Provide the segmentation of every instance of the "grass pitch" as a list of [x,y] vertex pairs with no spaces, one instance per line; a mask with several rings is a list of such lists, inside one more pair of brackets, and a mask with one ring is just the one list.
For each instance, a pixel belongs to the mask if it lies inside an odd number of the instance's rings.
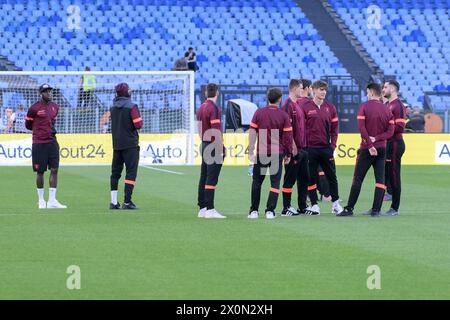
[[[183,174],[176,174],[140,167],[133,200],[141,209],[135,212],[109,211],[109,167],[61,167],[57,199],[70,207],[65,210],[38,210],[34,176],[29,167],[2,167],[0,191],[0,299],[450,299],[450,203],[448,190],[450,171],[449,167],[406,166],[402,168],[403,191],[400,217],[369,218],[358,215],[352,218],[337,218],[332,215],[330,202],[321,204],[322,216],[280,217],[272,221],[247,219],[251,180],[245,167],[223,167],[216,196],[216,208],[229,218],[222,220],[197,219],[196,195],[199,167],[157,167]],[[370,173],[365,182],[355,213],[362,213],[372,204],[374,181]],[[353,167],[337,167],[341,198],[345,202],[348,197]],[[66,288],[67,268],[72,265],[80,266],[81,290],[70,290]],[[373,265],[379,266],[381,273],[381,289],[369,290],[367,268]],[[266,201],[269,185],[265,180],[262,204]],[[121,183],[120,203],[124,197]],[[282,208],[280,196],[277,212]]]

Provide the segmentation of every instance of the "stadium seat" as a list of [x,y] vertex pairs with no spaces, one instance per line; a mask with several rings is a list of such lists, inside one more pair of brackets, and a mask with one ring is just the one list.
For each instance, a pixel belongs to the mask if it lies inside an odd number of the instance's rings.
[[[450,41],[448,12],[450,5],[449,1],[439,1],[416,0],[412,1],[400,0],[396,1],[380,0],[375,3],[382,9],[382,19],[387,23],[382,23],[382,29],[367,29],[367,17],[364,9],[371,5],[373,1],[365,0],[359,2],[339,0],[331,0],[330,3],[373,58],[386,74],[395,74],[402,87],[400,92],[405,99],[414,102],[418,101],[424,91],[430,91],[434,88],[442,91],[440,80],[450,73],[449,66],[449,61],[443,58],[449,54],[448,44]],[[372,39],[379,39],[388,49],[395,46],[395,50],[389,50],[390,54],[386,56],[385,51]],[[410,90],[405,90],[410,76],[412,81],[408,86]],[[440,84],[433,84],[436,80]],[[443,83],[448,86],[448,81]]]
[[[299,69],[307,69],[307,65],[321,58],[327,61],[326,71],[332,74],[348,74],[301,10],[293,0],[269,1],[218,1],[156,0],[110,1],[80,0],[75,2],[83,13],[82,30],[67,29],[65,8],[73,2],[65,0],[52,0],[47,3],[34,0],[17,2],[13,0],[0,3],[1,11],[11,13],[3,17],[4,40],[0,45],[0,52],[18,66],[27,70],[81,70],[88,64],[97,70],[138,70],[144,68],[170,69],[177,58],[181,57],[187,47],[192,46],[196,49],[198,62],[201,67],[196,83],[197,87],[211,77],[209,73],[217,73],[217,61],[226,71],[223,80],[232,84],[253,81],[267,84],[273,79],[282,83],[287,82],[293,64]],[[34,56],[49,56],[48,60],[41,61]],[[323,75],[318,72],[310,76],[318,78]],[[265,25],[265,30],[258,31],[261,25]],[[285,28],[278,28],[281,21]],[[272,66],[276,66],[276,71],[272,70]],[[238,76],[228,77],[233,74]]]

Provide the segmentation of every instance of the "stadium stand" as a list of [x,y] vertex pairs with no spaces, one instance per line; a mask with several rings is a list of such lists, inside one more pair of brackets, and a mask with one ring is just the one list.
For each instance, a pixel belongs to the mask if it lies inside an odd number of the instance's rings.
[[[253,1],[249,0],[138,0],[126,1],[122,0],[102,1],[87,0],[69,1],[6,0],[0,2],[0,10],[7,13],[0,21],[4,41],[0,44],[0,53],[23,70],[83,70],[87,64],[94,70],[170,70],[175,60],[190,46],[195,46],[201,71],[196,74],[196,87],[211,81],[232,84],[250,83],[255,84],[286,84],[290,77],[318,78],[324,75],[349,75],[297,5],[291,0],[272,1],[268,0]],[[80,8],[80,30],[68,30],[68,20],[71,16],[66,9],[72,4]]]
[[[329,0],[329,2],[385,73],[395,75],[402,85],[401,91],[403,96],[411,105],[422,105],[424,92],[441,92],[449,90],[450,76],[450,21],[449,16],[450,0],[414,0],[410,1],[396,0]],[[381,28],[367,28],[368,15],[367,8],[372,5],[377,5],[381,10]],[[450,102],[447,96],[433,98],[436,104],[445,103],[450,107]]]

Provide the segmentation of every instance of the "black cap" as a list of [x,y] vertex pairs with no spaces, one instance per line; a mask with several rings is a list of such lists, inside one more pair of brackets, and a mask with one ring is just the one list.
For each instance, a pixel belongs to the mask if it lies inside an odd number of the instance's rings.
[[41,93],[47,90],[52,90],[53,88],[48,84],[42,84],[39,88],[39,93]]

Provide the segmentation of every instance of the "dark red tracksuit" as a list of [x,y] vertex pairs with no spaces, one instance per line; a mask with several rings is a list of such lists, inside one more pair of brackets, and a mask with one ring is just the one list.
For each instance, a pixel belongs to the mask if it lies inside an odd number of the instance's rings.
[[292,124],[294,144],[296,151],[292,160],[285,167],[285,172],[282,190],[283,194],[283,209],[288,209],[291,205],[291,197],[293,190],[293,186],[297,180],[298,202],[298,208],[303,211],[307,206],[306,202],[308,183],[309,178],[308,173],[308,165],[306,148],[305,117],[303,112],[301,109],[301,105],[310,100],[301,98],[295,102],[288,98],[282,105],[281,109],[287,113]]
[[395,124],[393,137],[388,140],[386,152],[387,153],[386,160],[386,169],[385,171],[386,179],[389,183],[392,189],[392,201],[391,208],[398,210],[400,205],[401,189],[401,159],[405,151],[405,144],[403,138],[403,134],[406,124],[406,111],[404,106],[398,98],[387,104],[394,117],[394,122]]
[[41,100],[30,107],[25,118],[25,125],[27,129],[32,130],[32,160],[33,170],[39,173],[42,173],[46,171],[47,167],[57,169],[59,166],[59,146],[56,137],[56,133],[55,124],[59,109],[59,106],[55,103],[51,101],[47,103]]
[[198,131],[202,140],[200,150],[202,157],[201,172],[198,187],[198,205],[200,209],[205,208],[209,210],[214,208],[214,196],[220,173],[223,162],[223,144],[221,120],[221,110],[212,100],[206,100],[197,111],[197,115]]
[[331,197],[333,202],[339,199],[338,186],[335,163],[333,154],[336,147],[339,127],[338,122],[338,117],[336,109],[334,105],[325,100],[319,108],[313,100],[311,100],[304,104],[302,109],[305,115],[306,127],[307,147],[309,166],[309,171],[310,179],[308,188],[310,200],[312,205],[317,204],[318,199],[316,190],[318,179],[318,166],[320,165],[329,183]]
[[251,205],[250,211],[258,211],[260,202],[261,188],[263,182],[267,171],[270,173],[271,187],[267,203],[266,210],[274,212],[277,203],[282,170],[283,157],[286,155],[291,156],[293,146],[292,125],[287,114],[276,106],[267,106],[256,111],[251,121],[249,133],[249,156],[254,155],[255,143],[257,139],[256,161],[253,172],[252,182]]
[[[376,183],[372,210],[378,213],[381,209],[384,193],[386,189],[385,182],[385,173],[386,141],[394,134],[394,120],[391,112],[383,103],[378,100],[370,100],[360,106],[357,117],[358,121],[358,126],[362,140],[358,151],[351,190],[347,207],[353,210],[359,196],[362,184],[369,168],[373,166]],[[377,156],[371,156],[368,149],[374,146],[377,150]],[[371,141],[370,137],[375,137],[375,142]]]

